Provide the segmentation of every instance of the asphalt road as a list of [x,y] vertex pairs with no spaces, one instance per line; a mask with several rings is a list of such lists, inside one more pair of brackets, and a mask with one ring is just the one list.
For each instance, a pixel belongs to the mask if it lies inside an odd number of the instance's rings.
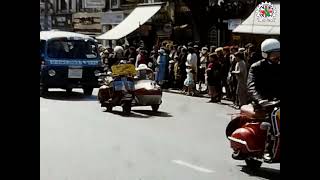
[[94,95],[90,97],[85,97],[80,93],[75,92],[69,98],[64,91],[55,90],[45,98],[40,98],[40,168],[40,174],[41,180],[241,180],[264,179],[280,179],[280,164],[263,164],[259,171],[253,172],[246,169],[243,161],[236,161],[231,158],[231,150],[224,131],[232,113],[236,111],[230,107],[222,104],[209,104],[205,98],[190,97],[176,94],[164,93],[163,98],[163,103],[160,107],[159,113],[151,113],[151,107],[133,107],[133,113],[129,117],[123,116],[120,107],[115,108],[113,113],[103,112],[96,98],[97,90],[94,91]]

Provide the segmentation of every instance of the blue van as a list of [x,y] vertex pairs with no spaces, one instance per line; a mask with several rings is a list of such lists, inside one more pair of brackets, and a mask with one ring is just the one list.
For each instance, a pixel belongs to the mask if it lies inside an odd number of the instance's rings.
[[94,88],[99,88],[98,79],[98,75],[103,70],[100,56],[98,52],[98,46],[96,41],[91,37],[86,35],[70,32],[51,30],[53,31],[40,31],[40,95],[47,92],[49,88],[59,88],[64,89],[68,92],[72,92],[72,88],[82,88],[85,95],[91,95]]

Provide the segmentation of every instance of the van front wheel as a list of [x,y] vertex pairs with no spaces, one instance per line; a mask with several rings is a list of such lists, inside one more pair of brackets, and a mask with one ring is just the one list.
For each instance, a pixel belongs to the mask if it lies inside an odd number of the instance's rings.
[[93,88],[83,88],[84,95],[89,96],[91,96],[93,91]]
[[245,160],[247,167],[251,169],[259,169],[261,167],[262,163],[263,162],[253,159],[249,158]]
[[48,92],[48,88],[44,86],[40,86],[40,96],[43,96],[47,94]]
[[67,88],[66,91],[67,94],[71,94],[72,92],[72,88]]

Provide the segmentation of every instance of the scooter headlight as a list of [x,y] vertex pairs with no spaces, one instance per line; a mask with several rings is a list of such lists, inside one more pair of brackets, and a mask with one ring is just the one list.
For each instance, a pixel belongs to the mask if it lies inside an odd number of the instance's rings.
[[52,69],[48,71],[49,76],[55,76],[56,74],[55,70],[52,70]]

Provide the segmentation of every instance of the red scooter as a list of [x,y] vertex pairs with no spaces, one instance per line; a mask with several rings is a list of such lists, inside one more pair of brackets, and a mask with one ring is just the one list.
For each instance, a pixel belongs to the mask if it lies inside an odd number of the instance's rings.
[[[245,105],[241,107],[240,114],[236,114],[229,123],[226,129],[226,135],[230,142],[231,147],[233,150],[232,158],[238,160],[245,160],[247,167],[252,168],[260,168],[263,162],[270,163],[280,163],[280,101],[266,101],[260,105],[259,111],[255,112],[252,105]],[[264,157],[266,146],[272,158],[265,159]]]

